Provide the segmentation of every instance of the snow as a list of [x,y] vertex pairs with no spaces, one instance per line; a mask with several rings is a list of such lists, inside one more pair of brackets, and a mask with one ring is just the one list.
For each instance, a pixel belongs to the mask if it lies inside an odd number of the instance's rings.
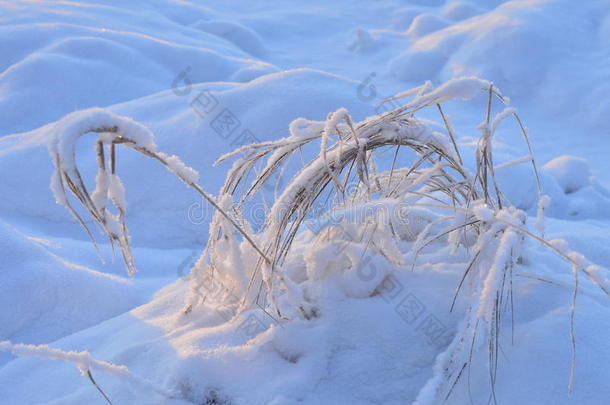
[[407,31],[407,34],[413,37],[420,37],[443,28],[449,25],[443,19],[431,14],[422,13],[415,17],[411,23]]
[[199,182],[199,174],[196,170],[185,165],[176,155],[168,156],[160,152],[160,156],[164,158],[168,165],[168,169],[178,175],[182,179],[184,179],[186,183],[195,184]]
[[590,181],[591,173],[589,165],[585,159],[566,155],[562,155],[548,162],[544,166],[544,170],[554,177],[557,182],[566,194],[567,194],[577,191],[585,186],[590,185]]
[[[4,405],[105,403],[86,375],[87,369],[114,404],[229,404],[233,405],[438,404],[451,388],[448,404],[487,403],[491,397],[489,341],[481,337],[493,331],[497,294],[511,310],[498,321],[500,350],[493,394],[499,404],[605,404],[610,396],[610,247],[610,168],[607,118],[610,113],[610,9],[606,0],[485,0],[286,2],[271,7],[265,2],[139,0],[113,3],[89,0],[74,2],[3,2],[0,6],[0,241],[0,390]],[[365,146],[375,137],[431,142],[453,157],[455,150],[434,104],[442,103],[470,177],[476,172],[477,124],[494,150],[494,169],[500,189],[513,206],[502,210],[479,201],[453,211],[432,205],[410,206],[411,199],[377,198],[384,188],[394,151],[375,153],[378,170],[362,188],[374,195],[374,202],[315,208],[316,216],[305,221],[283,263],[253,271],[261,256],[187,184],[198,184],[241,224],[261,246],[283,231],[278,223],[265,229],[263,207],[271,207],[273,218],[281,218],[290,202],[327,170],[340,185],[334,166],[350,150],[366,162]],[[224,179],[248,143],[279,144],[258,170],[272,167],[287,149],[314,139],[321,143],[301,147],[304,161],[319,159],[302,173],[299,151],[288,161],[282,175],[259,187],[262,198],[234,211],[238,202],[220,194]],[[99,237],[99,256],[65,206],[72,203],[97,238],[98,233],[56,168],[49,150],[71,176],[77,168],[98,212],[111,201],[104,218],[120,234],[122,210],[139,272],[130,279],[108,243]],[[98,169],[95,137],[101,136],[108,168],[109,146],[119,133],[164,159],[168,167],[117,143],[115,173]],[[263,279],[276,291],[266,313],[255,305],[240,312],[241,298],[257,298],[248,284]],[[420,189],[447,167],[444,161],[423,166],[399,191]],[[398,106],[417,111],[409,127],[380,121],[378,115]],[[393,176],[403,176],[413,156],[401,149]],[[474,364],[453,387],[451,377],[469,357]],[[487,94],[491,86],[502,93],[486,117]],[[451,231],[477,219],[482,233]],[[476,251],[480,252],[454,301],[463,274]],[[205,241],[218,230],[224,236],[205,252]],[[532,147],[523,142],[517,109]],[[529,161],[536,159],[542,194]],[[253,177],[243,174],[239,187],[252,185]],[[567,393],[575,352],[572,394]],[[212,262],[218,277],[205,278]],[[359,136],[345,141],[352,125]],[[510,273],[510,302],[505,288]],[[548,238],[548,247],[532,237]]]
[[[31,342],[36,343],[49,342],[71,333],[92,326],[105,319],[121,314],[134,306],[144,302],[147,295],[145,285],[135,285],[127,280],[88,267],[55,254],[45,243],[52,243],[45,239],[35,239],[10,225],[0,221],[0,246],[2,253],[3,276],[0,283],[3,293],[0,297],[0,302],[4,310],[0,312],[0,321],[2,325],[2,337],[11,339],[18,342]],[[71,291],[67,296],[61,291]]]
[[477,15],[481,13],[481,9],[471,2],[467,1],[453,1],[451,2],[447,2],[445,6],[442,11],[442,15],[446,18],[450,19],[454,21],[458,21],[466,19]]
[[474,214],[479,220],[489,222],[493,219],[494,215],[494,214],[493,210],[492,210],[484,204],[478,204],[473,207],[473,212]]
[[503,269],[513,254],[518,241],[518,236],[516,232],[511,230],[506,230],[500,239],[497,252],[487,276],[484,281],[482,293],[482,298],[479,310],[478,317],[484,317],[489,324],[494,316],[493,305],[493,301],[496,297],[496,292],[501,291],[502,275]]
[[[464,100],[468,100],[474,97],[480,90],[489,88],[492,83],[475,77],[459,77],[448,81],[435,89],[431,89],[427,86],[422,88],[414,99],[404,106],[407,108],[423,105],[427,105],[431,103],[441,103],[445,101],[458,98]],[[400,98],[411,95],[411,91],[397,94],[394,98]]]
[[126,366],[118,366],[105,362],[95,361],[88,352],[77,352],[73,351],[69,352],[64,352],[60,350],[51,348],[46,345],[35,345],[13,344],[7,341],[4,341],[0,343],[0,350],[9,351],[18,356],[23,357],[33,357],[51,360],[63,360],[75,364],[84,375],[90,368],[102,370],[112,375],[125,375],[127,370]]

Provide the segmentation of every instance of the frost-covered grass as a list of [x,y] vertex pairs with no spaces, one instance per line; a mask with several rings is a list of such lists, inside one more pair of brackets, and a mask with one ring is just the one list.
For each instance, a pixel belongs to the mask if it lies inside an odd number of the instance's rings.
[[[437,359],[434,375],[420,392],[416,404],[430,404],[451,396],[454,386],[474,368],[487,367],[493,396],[500,362],[501,337],[506,315],[514,316],[513,280],[516,267],[529,255],[527,239],[540,243],[570,263],[574,279],[569,332],[572,343],[572,369],[568,386],[572,390],[576,353],[574,317],[581,272],[609,296],[610,284],[602,271],[581,254],[571,250],[564,240],[544,240],[544,211],[550,200],[542,191],[539,175],[526,130],[517,112],[491,82],[471,77],[451,80],[435,89],[428,83],[393,97],[390,101],[408,99],[403,104],[382,114],[355,123],[345,107],[330,113],[325,121],[294,120],[288,138],[244,146],[220,158],[220,162],[236,157],[218,197],[206,193],[198,183],[199,174],[177,158],[157,151],[152,133],[135,121],[98,109],[71,114],[53,126],[55,136],[49,146],[55,166],[52,186],[57,202],[65,206],[89,232],[84,221],[69,202],[68,189],[112,241],[120,245],[129,275],[136,271],[125,221],[126,197],[117,170],[116,145],[126,146],[162,163],[183,182],[204,197],[217,211],[210,226],[210,237],[190,276],[190,293],[181,316],[192,316],[207,307],[222,307],[234,316],[256,307],[279,324],[299,320],[311,320],[319,316],[319,287],[337,277],[347,296],[364,298],[380,294],[392,268],[416,267],[419,254],[433,244],[441,251],[464,261],[461,279],[447,294],[453,294],[451,311],[458,300],[464,301],[462,319],[449,345]],[[519,124],[515,139],[521,138],[529,154],[524,158],[502,164],[502,168],[527,163],[538,186],[538,207],[535,225],[527,224],[527,214],[514,206],[502,192],[495,174],[493,140],[497,128],[510,116]],[[449,117],[443,111],[442,103],[454,100],[468,101],[484,93],[484,121],[475,127],[481,133],[474,151],[474,169],[464,164]],[[75,142],[86,133],[98,133],[97,147],[98,169],[95,191],[88,192],[75,162]],[[286,178],[289,173],[293,176],[265,210],[262,227],[252,223],[247,212],[250,203],[261,196],[262,187],[276,175]],[[317,223],[310,248],[292,248],[297,239],[309,231],[305,225],[315,216],[314,207],[322,208],[331,216]],[[288,161],[316,142],[320,149],[291,174]],[[487,365],[472,362],[472,351],[483,343],[488,349]],[[374,256],[375,277],[363,277],[363,257]],[[430,108],[438,113],[438,123],[417,117]],[[219,283],[228,294],[208,295],[211,283]],[[387,168],[375,156],[388,151],[394,156]],[[251,184],[243,184],[252,170],[256,175]],[[111,201],[119,215],[112,214],[106,204]],[[306,266],[294,267],[299,257]]]
[[[402,405],[407,403],[605,405],[610,395],[610,302],[608,295],[610,193],[607,127],[610,12],[605,0],[425,0],[269,2],[134,0],[128,2],[86,1],[0,3],[0,67],[0,342],[0,391],[2,404],[114,404],[337,405]],[[215,125],[222,111],[240,124],[231,134]],[[94,250],[70,209],[98,240]],[[117,375],[109,375],[95,364],[116,367]],[[55,172],[54,191],[48,191],[48,179]],[[401,98],[380,102],[410,87]],[[125,260],[110,260],[116,247]],[[451,80],[466,75],[489,80]]]
[[[186,166],[176,155],[169,156],[161,152],[157,152],[153,134],[147,128],[132,120],[101,109],[90,109],[69,115],[53,126],[54,136],[48,147],[55,166],[55,171],[50,185],[57,203],[61,204],[76,218],[96,247],[95,240],[85,222],[72,206],[67,197],[68,190],[73,194],[108,237],[111,245],[118,242],[129,275],[133,275],[136,269],[130,245],[130,238],[125,221],[126,204],[124,187],[116,171],[116,145],[123,145],[161,163],[187,185],[196,191],[230,220],[232,220],[198,184],[199,174],[193,169]],[[90,194],[75,163],[75,146],[79,138],[88,133],[99,133],[96,143],[98,170],[95,181],[96,187]],[[115,216],[107,206],[110,201],[119,213]],[[109,157],[106,161],[105,148],[109,149]],[[243,232],[244,237],[248,238],[247,234]]]
[[122,365],[120,366],[104,361],[94,359],[91,354],[85,351],[65,351],[57,349],[44,345],[13,344],[7,341],[0,341],[0,351],[7,351],[19,357],[32,357],[47,360],[60,360],[72,364],[79,370],[82,375],[87,377],[108,403],[112,404],[112,402],[93,377],[92,371],[99,371],[115,377],[126,383],[134,389],[144,390],[155,393],[167,398],[171,398],[176,394],[166,392],[153,384],[130,372],[128,368]]

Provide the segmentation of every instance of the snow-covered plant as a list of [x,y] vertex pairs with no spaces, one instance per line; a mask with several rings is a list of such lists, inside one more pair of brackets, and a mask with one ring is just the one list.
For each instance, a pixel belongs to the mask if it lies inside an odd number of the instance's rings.
[[[54,125],[53,131],[55,135],[49,144],[49,151],[56,167],[51,182],[51,187],[57,203],[62,205],[78,220],[97,249],[95,239],[82,218],[73,207],[68,198],[68,190],[72,193],[108,237],[111,245],[118,243],[129,275],[134,275],[136,268],[130,245],[130,238],[125,221],[126,206],[125,191],[118,174],[115,150],[117,145],[122,145],[158,161],[188,186],[194,189],[232,223],[246,239],[251,241],[248,234],[223,210],[217,205],[215,199],[198,186],[199,172],[185,165],[176,155],[169,156],[156,150],[153,134],[143,125],[129,118],[120,116],[104,109],[94,108],[69,114]],[[75,151],[77,142],[80,137],[90,133],[98,134],[96,145],[98,170],[95,181],[95,188],[91,193],[86,187],[76,163]],[[119,214],[113,214],[108,203],[115,207]]]
[[116,365],[105,361],[94,359],[88,351],[66,351],[50,347],[46,345],[14,344],[8,341],[0,341],[0,351],[4,351],[9,352],[18,357],[28,357],[46,360],[58,360],[73,364],[79,370],[82,375],[87,377],[108,403],[112,404],[110,398],[102,389],[93,377],[92,370],[99,371],[120,379],[126,382],[136,391],[142,391],[153,392],[165,398],[173,398],[176,394],[164,390],[144,379],[134,374],[125,365]]
[[[248,288],[259,285],[256,296],[260,296],[260,289],[264,287],[269,302],[274,302],[274,291],[286,288],[281,268],[301,225],[318,199],[327,189],[334,194],[335,208],[342,206],[385,198],[390,198],[412,207],[440,204],[440,208],[467,208],[475,202],[480,202],[495,212],[511,205],[500,192],[494,172],[491,142],[494,132],[501,120],[512,114],[520,122],[514,109],[507,107],[493,118],[491,114],[492,95],[506,102],[502,95],[488,82],[474,78],[466,78],[451,81],[436,89],[432,89],[429,83],[396,96],[392,100],[414,97],[409,103],[382,114],[355,124],[345,108],[330,113],[327,120],[320,122],[297,119],[290,125],[290,136],[276,141],[245,146],[220,158],[218,162],[240,155],[229,172],[221,193],[236,201],[236,211],[238,215],[248,199],[253,197],[290,156],[311,142],[320,140],[319,153],[296,174],[270,208],[263,228],[258,237],[267,258],[261,257],[249,275],[250,281]],[[450,123],[443,111],[440,103],[452,99],[469,99],[482,90],[488,93],[488,105],[486,119],[479,127],[481,135],[476,153],[476,171],[473,175],[463,163]],[[417,112],[430,106],[438,108],[447,133],[435,132],[428,121],[414,117]],[[465,228],[480,228],[480,220],[469,221],[467,215],[447,216],[444,221],[453,220],[452,228],[446,229],[444,234],[465,232]],[[390,148],[396,148],[391,167],[384,172],[376,172],[374,151]],[[257,163],[266,158],[266,162],[251,185],[238,194],[238,186]],[[415,158],[403,167],[396,167],[398,153],[401,147],[415,152]],[[212,223],[210,246],[223,230],[218,220]],[[525,129],[521,126],[524,139],[529,146]],[[351,184],[357,185],[350,194],[347,186]],[[534,175],[537,179],[535,163],[531,156]],[[212,261],[211,272],[216,267]]]
[[[374,241],[376,231],[395,240],[412,239],[412,267],[421,250],[434,241],[444,240],[453,254],[462,249],[469,257],[460,283],[456,286],[454,303],[460,293],[469,301],[468,310],[459,332],[437,365],[437,376],[422,393],[420,404],[448,395],[470,363],[470,355],[478,337],[488,342],[490,379],[494,386],[498,361],[499,332],[504,312],[512,307],[512,284],[514,269],[521,257],[525,238],[531,238],[550,248],[572,264],[575,279],[570,334],[575,346],[573,319],[579,274],[584,273],[608,295],[610,291],[608,282],[591,263],[576,260],[577,254],[543,239],[544,208],[548,205],[548,197],[543,194],[527,132],[516,110],[491,82],[475,78],[463,78],[450,81],[435,89],[429,83],[395,96],[391,101],[412,98],[408,102],[381,115],[355,123],[345,108],[330,113],[325,121],[311,121],[300,118],[291,123],[289,136],[280,140],[244,146],[220,158],[217,163],[236,157],[220,195],[235,202],[235,213],[243,219],[246,205],[276,173],[285,171],[289,158],[315,141],[319,142],[319,152],[298,170],[268,210],[264,225],[255,237],[266,255],[258,257],[255,264],[242,267],[249,280],[246,291],[241,283],[241,297],[268,309],[279,317],[308,316],[315,313],[315,305],[307,288],[309,282],[328,271],[340,272],[345,268],[357,269],[365,251],[370,250],[387,259],[382,265],[387,268],[406,264],[386,253],[391,243]],[[513,117],[528,151],[528,156],[503,165],[529,163],[538,189],[538,207],[535,231],[529,230],[524,212],[514,207],[502,193],[495,174],[492,142],[498,126],[506,119]],[[309,215],[320,201],[331,201],[329,211],[361,209],[362,205],[376,202],[385,206],[406,207],[411,216],[410,221],[389,221],[389,227],[380,226],[379,218],[373,218],[374,227],[365,219],[355,231],[353,221],[340,221],[318,229],[317,240],[308,253],[307,282],[292,278],[288,264],[292,245]],[[480,135],[475,151],[473,173],[463,161],[451,124],[441,105],[445,101],[471,99],[481,92],[487,97],[484,121],[477,127]],[[200,293],[205,274],[211,274],[221,268],[212,249],[209,260],[199,262],[193,273],[194,292]],[[210,247],[222,239],[230,240],[236,237],[235,232],[222,224],[219,215],[210,228]],[[437,109],[445,129],[434,130],[434,123],[416,116],[423,109]],[[395,149],[391,166],[380,171],[374,153],[383,153],[389,148]],[[410,151],[408,162],[398,162],[400,148]],[[239,188],[252,170],[257,174],[251,184]],[[494,99],[502,105],[500,113],[492,114]],[[339,250],[330,246],[338,239],[347,240]],[[252,255],[250,247],[243,244],[242,255]],[[375,286],[363,289],[372,294]],[[260,296],[267,298],[261,305]],[[573,353],[572,374],[575,360]]]
[[[374,295],[392,268],[415,266],[420,253],[430,244],[441,242],[450,253],[467,256],[460,283],[454,287],[454,302],[462,296],[467,309],[457,335],[437,361],[435,375],[420,394],[418,404],[427,404],[448,396],[471,362],[476,342],[487,342],[491,384],[495,383],[502,316],[512,308],[514,270],[524,253],[526,239],[532,239],[551,249],[572,264],[574,283],[570,332],[575,349],[573,319],[580,273],[586,275],[608,295],[610,284],[601,271],[562,242],[544,240],[543,217],[549,199],[543,194],[527,132],[515,109],[491,82],[471,77],[452,80],[435,89],[428,83],[393,97],[390,101],[410,100],[382,114],[355,123],[345,108],[330,113],[325,121],[312,121],[301,118],[292,121],[287,138],[244,146],[220,158],[217,163],[236,158],[216,199],[197,185],[197,174],[176,158],[156,151],[151,132],[136,122],[99,109],[90,110],[68,116],[57,124],[57,136],[50,146],[56,169],[52,186],[58,202],[64,205],[86,226],[68,201],[66,190],[70,190],[112,241],[120,244],[129,273],[135,270],[125,221],[125,196],[116,169],[114,146],[121,144],[159,161],[217,209],[210,226],[208,243],[191,271],[191,291],[184,313],[192,313],[208,304],[231,306],[234,314],[255,304],[276,321],[316,317],[316,297],[310,285],[326,278],[340,275],[348,293],[359,297]],[[534,230],[530,230],[526,214],[512,205],[502,192],[494,171],[493,140],[499,124],[512,116],[529,155],[505,165],[529,163],[538,188],[538,210]],[[469,100],[481,93],[486,97],[484,120],[476,129],[480,132],[471,168],[464,162],[454,130],[441,104],[451,100]],[[99,133],[96,190],[87,192],[74,161],[74,146],[78,137],[89,132]],[[264,185],[290,172],[294,155],[304,161],[265,211],[264,225],[255,228],[249,221],[248,206],[257,198],[266,198]],[[375,266],[384,269],[358,286],[351,281],[361,269],[365,252],[375,253]],[[295,252],[292,246],[296,238],[311,230],[312,218],[316,234],[306,252]],[[424,111],[438,113],[440,124],[420,117]],[[307,263],[305,272],[294,270],[297,255]],[[110,200],[119,213],[115,217],[106,207]],[[317,217],[321,206],[331,220]],[[211,297],[209,283],[220,285]],[[406,255],[400,249],[405,242],[410,247]],[[379,159],[390,150],[393,159]],[[105,147],[110,149],[110,159],[106,164]],[[495,103],[501,104],[500,112],[493,114]],[[255,174],[253,182],[246,184],[250,172]],[[305,162],[304,150],[314,151]],[[238,297],[228,303],[222,297]]]

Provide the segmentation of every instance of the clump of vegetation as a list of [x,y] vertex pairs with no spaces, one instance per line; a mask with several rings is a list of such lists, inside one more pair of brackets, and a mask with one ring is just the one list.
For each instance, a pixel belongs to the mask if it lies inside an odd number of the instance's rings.
[[[235,159],[217,198],[207,193],[198,184],[198,174],[176,158],[156,151],[152,134],[137,122],[100,110],[89,110],[69,116],[56,125],[57,135],[50,148],[56,169],[52,185],[58,202],[64,205],[86,229],[86,224],[69,202],[68,191],[75,197],[114,244],[119,244],[129,275],[136,271],[125,220],[126,206],[114,151],[121,144],[161,163],[187,185],[203,196],[217,210],[209,228],[209,239],[191,273],[191,294],[186,298],[185,315],[212,304],[207,285],[215,281],[230,295],[240,299],[216,304],[232,307],[234,314],[256,305],[277,322],[317,316],[316,304],[306,289],[309,273],[295,277],[288,267],[296,238],[319,212],[355,212],[357,217],[324,223],[316,229],[317,235],[312,250],[340,239],[362,256],[367,250],[398,266],[415,267],[419,253],[429,244],[441,242],[451,252],[463,251],[467,258],[460,281],[450,293],[467,301],[464,319],[454,338],[435,366],[435,375],[422,390],[417,403],[422,404],[447,397],[471,363],[475,342],[486,341],[489,352],[489,372],[492,388],[496,380],[501,321],[513,308],[512,278],[528,237],[547,247],[571,263],[574,283],[570,328],[573,345],[572,372],[575,361],[574,311],[580,274],[586,275],[608,295],[610,288],[597,267],[562,242],[544,239],[543,220],[548,198],[543,193],[527,133],[515,109],[492,83],[476,78],[460,78],[433,89],[429,83],[398,95],[387,101],[409,100],[382,114],[355,123],[346,108],[330,113],[325,121],[294,120],[287,138],[244,146],[220,158],[218,162]],[[527,216],[506,198],[496,178],[492,142],[498,126],[507,119],[514,119],[529,155],[508,164],[529,164],[538,189],[538,217],[533,227],[526,223]],[[450,100],[469,100],[482,92],[486,98],[483,122],[476,127],[480,134],[474,153],[474,168],[465,163],[448,116],[441,105]],[[74,146],[80,136],[89,133],[97,133],[98,169],[95,191],[87,190],[75,163]],[[250,220],[249,203],[268,200],[267,186],[277,178],[284,178],[285,188],[264,207],[264,223],[258,226]],[[379,219],[379,209],[363,213],[362,207],[374,204],[391,212],[386,222]],[[440,125],[420,117],[424,111],[438,113]],[[312,266],[323,266],[324,255],[308,263]],[[401,251],[400,242],[408,241],[410,252]],[[118,212],[115,216],[108,207],[109,201]],[[496,103],[502,108],[494,114]]]

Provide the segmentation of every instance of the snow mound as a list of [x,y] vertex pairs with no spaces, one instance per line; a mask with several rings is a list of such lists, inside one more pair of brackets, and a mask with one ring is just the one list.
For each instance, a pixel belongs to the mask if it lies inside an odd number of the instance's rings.
[[[539,173],[543,191],[550,197],[550,202],[545,212],[547,216],[564,219],[580,219],[587,218],[604,219],[610,215],[610,190],[603,186],[592,174],[587,160],[571,156],[560,156],[544,164]],[[527,177],[527,168],[520,166],[513,166],[497,170],[498,181],[507,197],[518,207],[525,210],[534,215],[536,208],[536,182],[532,179]]]
[[[4,111],[0,135],[25,131],[55,120],[69,112],[97,105],[107,106],[158,92],[184,83],[174,83],[181,72],[188,69],[191,83],[227,80],[248,80],[277,70],[273,65],[257,60],[230,41],[225,40],[223,35],[233,38],[237,44],[258,54],[263,47],[252,31],[231,22],[220,23],[210,19],[208,13],[194,8],[192,17],[200,16],[199,26],[206,27],[208,31],[182,25],[176,30],[176,23],[157,13],[142,17],[142,10],[96,6],[100,14],[95,22],[82,14],[83,4],[67,3],[60,5],[37,6],[35,20],[22,14],[32,12],[30,4],[21,3],[14,7],[7,4],[0,6],[0,12],[9,23],[2,25],[0,47],[5,55],[0,65],[0,108]],[[144,31],[126,25],[123,19],[117,19],[117,13],[126,18],[135,18],[151,28]],[[145,10],[152,6],[146,2],[137,2]],[[165,36],[162,32],[173,29],[175,33]],[[24,121],[23,116],[32,117]],[[251,73],[245,76],[244,70]]]
[[127,280],[99,272],[81,265],[72,263],[50,252],[45,245],[49,241],[29,237],[6,223],[0,221],[0,249],[2,253],[0,287],[0,336],[22,342],[35,343],[48,342],[93,325],[124,312],[140,303],[142,299],[132,283]]
[[262,40],[258,34],[251,29],[232,21],[214,20],[207,21],[199,21],[193,24],[193,27],[197,28],[205,32],[219,36],[236,45],[237,47],[251,55],[257,57],[264,55],[266,51]]
[[446,3],[442,13],[445,18],[450,19],[454,21],[458,21],[466,19],[477,15],[481,13],[481,9],[479,8],[471,2],[465,1],[452,1]]
[[546,163],[543,168],[548,173],[555,179],[565,193],[568,194],[579,190],[585,186],[591,184],[591,173],[589,165],[585,159],[572,156],[563,155],[565,156],[560,156]]
[[[591,52],[604,41],[605,21],[610,21],[610,10],[604,2],[597,1],[578,3],[567,0],[538,0],[526,2],[514,0],[505,2],[488,12],[476,16],[474,6],[462,2],[450,3],[445,7],[444,16],[459,21],[443,29],[442,17],[431,14],[421,14],[414,19],[409,30],[416,35],[405,51],[390,62],[389,67],[394,76],[405,81],[419,81],[425,76],[441,81],[462,75],[476,75],[493,81],[508,94],[518,95],[531,100],[533,95],[540,106],[553,113],[578,110],[577,116],[584,117],[589,125],[601,125],[610,112],[610,106],[604,96],[609,91],[607,66],[610,55],[607,45],[601,52]],[[574,99],[585,99],[574,106]],[[576,72],[589,72],[585,75]]]
[[449,25],[444,20],[436,16],[429,14],[424,13],[419,15],[413,19],[407,31],[407,34],[413,37],[419,37],[441,29]]

